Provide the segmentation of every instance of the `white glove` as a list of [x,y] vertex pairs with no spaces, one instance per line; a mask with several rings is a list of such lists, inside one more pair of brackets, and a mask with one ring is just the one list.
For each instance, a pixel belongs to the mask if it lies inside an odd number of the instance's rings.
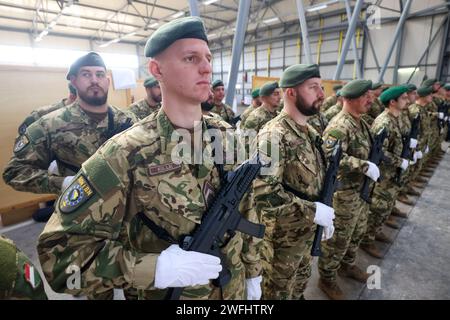
[[333,226],[333,219],[335,218],[334,209],[320,202],[315,202],[316,206],[316,210],[314,219],[314,223],[315,223],[324,227],[328,227]]
[[443,112],[439,112],[438,114],[438,118],[440,119],[444,119],[444,113]]
[[74,177],[75,176],[66,176],[63,181],[62,184],[61,190],[64,190],[68,188],[66,187],[69,187]]
[[334,225],[330,225],[332,226],[326,227],[324,229],[322,235],[322,241],[324,241],[332,238],[332,237],[334,233],[334,229],[335,231]]
[[445,116],[444,119],[444,121],[448,121],[449,117],[447,116]]
[[441,144],[441,150],[444,152],[446,152],[448,148],[450,145],[450,143],[446,141],[443,141]]
[[414,151],[414,156],[416,160],[424,158],[423,157],[423,153],[420,151],[416,151],[415,153]]
[[222,269],[219,258],[214,256],[193,251],[186,251],[180,248],[178,245],[174,244],[169,247],[161,253],[157,260],[156,266],[154,286],[160,289],[164,289],[170,287],[188,287],[198,285],[204,285],[208,284],[210,280],[218,278],[219,273]]
[[261,284],[262,280],[262,276],[246,279],[247,291],[247,300],[260,300],[261,298],[262,293]]
[[416,148],[416,147],[418,143],[418,141],[416,139],[412,138],[410,139],[410,143],[409,147],[413,149]]
[[429,151],[429,149],[428,145],[427,145],[424,152],[426,155]]
[[51,175],[55,175],[59,176],[60,174],[56,160],[53,160],[50,164],[48,168],[48,174]]
[[380,176],[380,171],[378,167],[378,166],[373,163],[369,161],[367,161],[367,162],[369,166],[365,174],[367,176],[372,179],[372,180],[376,182]]
[[407,169],[409,165],[409,161],[405,159],[402,159],[402,162],[400,166],[402,170],[406,170]]

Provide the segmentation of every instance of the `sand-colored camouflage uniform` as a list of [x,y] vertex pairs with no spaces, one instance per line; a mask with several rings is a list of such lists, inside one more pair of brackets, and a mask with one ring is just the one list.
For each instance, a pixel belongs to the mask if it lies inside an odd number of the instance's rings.
[[[66,286],[69,275],[66,270],[71,267],[81,271],[81,291],[104,293],[112,288],[137,289],[140,297],[151,299],[162,299],[167,290],[155,289],[154,284],[156,262],[161,252],[174,242],[178,242],[181,236],[190,234],[201,221],[204,213],[221,184],[217,167],[208,156],[202,164],[195,165],[172,162],[172,152],[178,143],[178,138],[171,141],[174,128],[164,112],[160,109],[128,130],[115,136],[106,143],[85,163],[72,184],[58,200],[55,213],[39,237],[38,252],[45,276],[53,289],[58,292],[74,292]],[[244,256],[242,235],[238,231],[222,250],[226,264],[231,271],[232,279],[221,291],[208,284],[184,288],[182,298],[191,299],[223,298],[228,299],[245,299],[245,278],[259,276],[251,273],[261,271],[255,265],[258,261]],[[224,123],[205,116],[194,130],[206,135],[201,145],[205,154],[211,154],[213,148],[207,127],[217,128],[220,134],[224,135],[223,129],[231,127]],[[154,223],[153,230],[163,230],[166,236],[159,237],[144,224],[138,213],[142,214]]]
[[337,97],[336,95],[332,95],[332,96],[327,97],[324,101],[321,107],[320,111],[323,112],[327,111],[328,109],[337,103]]
[[339,102],[337,103],[331,107],[325,112],[323,112],[324,115],[328,122],[329,122],[340,112],[341,112],[343,106],[341,102],[340,104]]
[[375,98],[370,107],[368,112],[361,117],[370,125],[372,125],[373,121],[382,113],[385,108],[378,98]]
[[227,123],[231,124],[231,122],[235,116],[235,114],[230,106],[226,104],[221,102],[222,103],[218,104],[214,103],[214,107],[209,111],[215,113],[221,116]]
[[259,107],[254,107],[252,104],[245,109],[241,115],[241,118],[240,127],[243,128],[244,124],[250,114],[258,108]]
[[316,114],[310,117],[309,116],[308,123],[322,136],[326,127],[327,126],[329,121],[326,119],[325,115],[321,112],[320,112]]
[[159,110],[160,106],[159,102],[156,106],[150,106],[145,98],[140,100],[134,103],[129,106],[129,111],[136,115],[136,117],[140,120]]

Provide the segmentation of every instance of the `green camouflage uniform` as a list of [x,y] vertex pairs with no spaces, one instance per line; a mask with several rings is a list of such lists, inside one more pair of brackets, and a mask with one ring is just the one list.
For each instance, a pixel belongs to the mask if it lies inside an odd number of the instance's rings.
[[396,170],[401,166],[402,162],[401,153],[403,148],[400,118],[393,115],[386,109],[377,117],[372,125],[371,131],[374,136],[382,129],[385,128],[388,134],[383,145],[383,154],[390,160],[389,164],[382,162],[380,166],[380,173],[383,178],[380,182],[375,184],[374,192],[371,198],[370,210],[366,233],[362,242],[366,244],[374,243],[375,235],[380,232],[383,225],[394,207],[396,198],[400,189],[395,180],[396,176]]
[[20,250],[16,247],[12,241],[0,235],[0,300],[11,299],[23,299],[46,300],[47,298],[44,288],[43,282],[38,271],[33,265],[29,258]]
[[329,122],[321,111],[317,114],[312,116],[308,119],[308,124],[309,124],[321,135],[323,135],[323,133]]
[[330,122],[340,111],[341,113],[342,107],[343,107],[341,103],[337,103],[331,107],[325,112],[323,113],[328,122]]
[[[446,123],[444,124],[444,128],[439,130],[439,126],[438,129],[438,135],[437,142],[435,147],[435,151],[441,150],[440,149],[441,143],[446,140],[445,139],[447,134],[447,128]],[[438,96],[434,96],[436,97],[433,97],[433,101],[436,106],[439,106],[447,101],[444,99]],[[445,112],[444,114],[444,118],[446,116]],[[436,122],[438,121],[436,118]]]
[[326,111],[331,107],[337,103],[337,98],[339,98],[335,95],[333,95],[331,96],[326,98],[323,103],[321,107],[320,111],[324,113]]
[[425,107],[428,113],[428,115],[430,119],[430,128],[428,129],[430,132],[430,139],[429,148],[430,152],[427,156],[427,159],[433,153],[437,151],[438,150],[440,146],[440,142],[439,138],[440,134],[438,124],[438,107],[435,101],[437,101],[435,97],[433,97],[433,102],[429,103]]
[[61,108],[65,107],[66,105],[67,98],[65,98],[60,101],[56,103],[46,106],[44,106],[32,111],[30,115],[25,118],[25,119],[19,127],[18,131],[20,135],[21,134],[25,133],[27,127],[45,115]]
[[373,121],[382,113],[385,108],[384,106],[378,98],[376,98],[372,103],[370,107],[368,112],[361,117],[370,125],[372,125]]
[[156,106],[150,106],[145,98],[134,103],[129,106],[129,111],[134,114],[135,114],[138,119],[140,120],[155,112],[159,111],[160,106],[159,102]]
[[241,115],[241,119],[240,126],[242,129],[244,125],[246,120],[250,114],[251,113],[259,107],[254,107],[252,104],[245,109]]
[[[128,130],[110,139],[85,163],[72,184],[59,199],[54,214],[39,237],[38,252],[44,273],[51,287],[57,292],[73,292],[66,285],[69,275],[65,271],[68,266],[78,266],[81,271],[81,290],[87,292],[102,292],[115,288],[134,289],[140,291],[140,297],[151,299],[162,299],[168,291],[154,288],[154,278],[157,258],[172,242],[179,241],[181,236],[189,234],[201,223],[202,216],[220,186],[219,172],[210,157],[206,158],[203,164],[195,165],[172,162],[172,151],[178,144],[178,139],[170,140],[175,130],[164,112],[160,109]],[[222,289],[222,298],[227,299],[245,299],[245,278],[258,277],[256,265],[259,261],[246,257],[243,248],[243,237],[238,231],[222,250],[225,262],[231,272],[232,280]],[[231,127],[224,123],[205,117],[198,128],[205,136],[202,151],[210,155],[213,148],[207,127],[215,128],[225,137],[224,129]],[[184,289],[182,299],[205,299],[220,296],[219,289],[213,290],[211,285],[201,285]],[[160,238],[136,216],[141,212],[158,227],[167,233],[169,238]]]
[[[7,184],[19,191],[24,191],[36,193],[49,193],[60,194],[61,186],[65,176],[74,175],[85,161],[107,140],[113,135],[121,131],[121,126],[129,119],[136,121],[134,115],[109,105],[113,118],[108,129],[109,115],[98,123],[87,115],[76,101],[75,103],[55,111],[51,114],[46,115],[26,129],[25,133],[17,138],[14,148],[14,154],[4,170],[3,178]],[[57,160],[60,176],[48,174],[48,167],[53,160]]]
[[[310,253],[315,230],[314,220],[316,207],[313,201],[318,201],[319,194],[323,186],[323,180],[325,173],[324,157],[316,146],[316,141],[321,141],[319,135],[310,125],[302,126],[296,124],[292,118],[283,111],[278,116],[266,124],[258,135],[258,148],[263,159],[273,161],[271,170],[268,175],[260,176],[254,183],[254,192],[257,212],[266,226],[265,236],[261,253],[261,258],[263,266],[263,299],[298,299],[303,293],[311,273],[311,258]],[[309,200],[301,199],[285,189],[285,185],[294,189],[307,196]],[[279,151],[279,158],[271,154],[270,147],[271,143],[274,150]]]
[[228,105],[224,103],[220,103],[222,104],[214,104],[214,107],[209,111],[215,113],[221,116],[227,123],[231,124],[231,122],[235,116],[235,115],[231,107]]
[[[399,119],[400,129],[403,136],[409,136],[411,129],[412,124],[409,118],[409,110],[408,108],[404,110],[403,109],[399,117]],[[403,172],[401,179],[401,188],[400,193],[405,192],[407,191],[409,184],[411,181],[412,173],[414,169],[415,165],[410,162],[410,164],[407,169],[407,170]]]
[[365,177],[364,173],[368,168],[367,161],[371,146],[371,139],[368,126],[363,119],[357,120],[343,110],[331,120],[324,133],[324,147],[326,156],[329,157],[333,151],[336,143],[341,141],[343,154],[338,173],[338,178],[340,185],[333,198],[333,206],[336,216],[334,223],[335,230],[332,238],[322,244],[323,255],[319,259],[319,273],[322,278],[329,281],[335,281],[337,271],[342,264],[354,265],[357,251],[366,229],[369,208],[368,204],[360,198],[360,190]]
[[255,110],[250,114],[245,122],[244,126],[241,126],[241,129],[250,130],[254,130],[258,133],[262,128],[265,124],[277,116],[277,115],[276,111],[272,112],[271,112],[266,108],[263,106],[261,106]]

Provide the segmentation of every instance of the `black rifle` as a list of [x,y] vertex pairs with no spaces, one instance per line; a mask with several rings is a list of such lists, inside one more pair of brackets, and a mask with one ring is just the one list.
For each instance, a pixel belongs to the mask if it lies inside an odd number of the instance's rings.
[[[253,181],[260,172],[261,164],[257,155],[243,163],[235,170],[226,174],[226,181],[212,204],[207,210],[203,217],[201,224],[199,224],[192,235],[184,236],[179,244],[181,248],[188,251],[194,251],[215,256],[221,259],[222,269],[217,279],[212,280],[213,286],[222,287],[231,280],[231,276],[230,272],[224,264],[224,259],[220,249],[227,245],[230,239],[234,236],[237,231],[259,238],[264,237],[265,226],[260,224],[253,223],[244,218],[238,210],[239,203],[250,187]],[[184,289],[180,287],[168,289],[167,298],[174,300],[180,297]]]
[[239,115],[235,117],[230,120],[230,124],[234,126],[241,120],[241,115]]
[[[417,139],[419,131],[420,117],[419,113],[412,121],[410,133],[406,136],[402,136],[402,143],[403,145],[401,154],[401,158],[404,159],[408,159],[413,160],[413,156],[414,152],[413,151],[410,147],[410,143],[411,139]],[[402,168],[397,168],[396,173],[395,181],[400,187],[401,185],[401,176],[403,172]]]
[[[342,148],[340,143],[337,143],[331,155],[328,160],[328,167],[325,175],[324,184],[320,197],[320,202],[328,206],[332,207],[332,203],[333,195],[338,183],[337,178],[338,171],[340,162],[342,157]],[[322,256],[321,247],[321,243],[323,230],[324,226],[317,225],[316,231],[311,251],[311,256]]]
[[[377,134],[373,140],[372,147],[370,151],[368,160],[378,166],[379,166],[382,161],[387,161],[382,150],[383,145],[384,141],[387,136],[387,132],[386,128],[382,128]],[[371,203],[369,189],[372,179],[366,176],[364,179],[360,194],[360,197],[368,203]],[[381,175],[380,177],[379,181],[381,179]]]

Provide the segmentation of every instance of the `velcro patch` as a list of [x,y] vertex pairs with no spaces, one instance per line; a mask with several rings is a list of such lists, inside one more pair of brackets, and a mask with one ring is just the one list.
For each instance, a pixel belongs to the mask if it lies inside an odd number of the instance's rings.
[[154,176],[181,169],[182,165],[180,164],[176,164],[172,162],[170,163],[169,163],[158,165],[150,165],[148,168],[148,173],[150,176]]
[[80,174],[77,178],[65,191],[62,196],[59,204],[59,208],[62,213],[70,213],[74,211],[89,200],[95,193],[95,190],[92,188],[83,174]]
[[21,135],[17,140],[14,147],[14,152],[18,152],[24,149],[29,143],[30,142],[27,136],[25,135]]
[[332,136],[329,136],[326,141],[325,143],[327,148],[331,148],[335,146],[338,141],[338,139]]

